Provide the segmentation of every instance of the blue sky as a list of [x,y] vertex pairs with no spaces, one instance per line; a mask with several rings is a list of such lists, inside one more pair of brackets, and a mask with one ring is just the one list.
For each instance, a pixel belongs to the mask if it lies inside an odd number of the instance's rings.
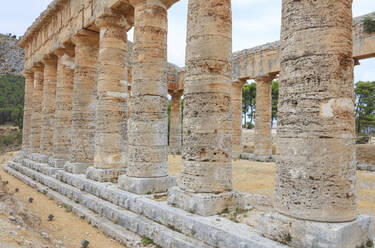
[[[281,13],[281,0],[232,0],[233,20],[233,51],[249,48],[269,42],[279,40],[280,33]],[[11,33],[19,36],[23,34],[27,28],[34,20],[47,6],[52,0],[3,0],[0,10],[0,33]],[[187,0],[182,0],[173,6],[169,11],[168,57],[169,61],[183,67],[184,65],[186,30]],[[361,60],[361,65],[355,67],[355,81],[361,80],[366,81],[370,80],[375,81],[375,59]],[[375,0],[353,0],[353,15],[357,16],[369,13],[375,11]],[[132,38],[131,31],[128,38]]]

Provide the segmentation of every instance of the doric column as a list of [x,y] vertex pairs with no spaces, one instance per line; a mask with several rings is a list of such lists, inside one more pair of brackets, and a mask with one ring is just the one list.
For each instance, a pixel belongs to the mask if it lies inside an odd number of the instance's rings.
[[25,154],[25,155],[31,151],[31,125],[32,109],[33,111],[32,104],[33,98],[34,78],[34,74],[32,71],[24,70],[23,74],[25,78],[25,86],[24,107],[23,127],[22,144],[22,150]]
[[55,53],[58,57],[57,72],[56,101],[55,120],[53,141],[54,143],[53,157],[51,164],[53,167],[62,168],[67,161],[69,160],[71,151],[71,140],[72,136],[71,132],[72,120],[72,105],[73,93],[74,71],[74,46],[69,46],[71,47],[60,48],[55,51]]
[[355,220],[357,208],[356,197],[355,136],[354,111],[352,41],[352,21],[351,0],[334,1],[328,0],[309,1],[309,7],[303,1],[283,0],[281,42],[281,62],[278,122],[278,154],[275,187],[276,207],[279,212],[295,218],[327,222],[341,222]]
[[272,156],[272,82],[275,77],[270,75],[265,77],[255,79],[256,83],[256,103],[255,126],[255,136],[254,142],[255,146],[254,151],[255,159],[261,161],[269,161]]
[[132,92],[128,133],[128,158],[126,171],[126,175],[121,176],[119,180],[120,187],[125,190],[138,194],[143,194],[161,192],[165,192],[173,182],[173,178],[168,176],[168,150],[167,133],[168,129],[167,96],[167,82],[165,72],[167,60],[167,8],[166,3],[171,1],[157,0],[153,1],[141,0],[130,1],[134,7],[134,43],[133,48],[134,58],[133,71]]
[[176,92],[170,93],[171,97],[171,105],[170,122],[169,143],[169,152],[173,154],[180,154],[181,152],[181,101],[182,91],[178,91]]
[[74,36],[73,35],[72,41],[75,45],[75,57],[74,61],[75,67],[74,77],[73,98],[72,123],[72,138],[71,142],[72,144],[70,161],[65,164],[64,169],[69,172],[76,174],[80,174],[85,173],[88,167],[93,166],[94,158],[95,142],[94,140],[96,124],[96,100],[97,68],[98,47],[99,41],[99,34],[91,31],[82,30]]
[[43,93],[42,116],[42,124],[40,144],[40,153],[47,159],[53,155],[53,139],[55,112],[56,91],[57,69],[57,57],[54,55],[47,55],[43,58],[44,70],[44,78]]
[[42,105],[43,87],[43,83],[44,69],[43,64],[39,63],[35,63],[32,69],[34,73],[34,83],[32,105],[33,111],[32,109],[31,126],[31,153],[40,153],[40,139],[42,123]]
[[170,204],[201,215],[213,215],[233,206],[232,181],[232,133],[231,74],[230,57],[232,49],[232,35],[231,0],[189,0],[188,11],[188,20],[185,82],[184,87],[184,107],[182,164],[181,179],[178,186],[170,190],[168,200]]
[[100,18],[96,21],[96,25],[100,28],[100,44],[98,62],[98,75],[97,92],[96,115],[95,149],[94,166],[89,168],[86,173],[88,178],[99,181],[110,181],[117,182],[118,177],[124,170],[126,164],[127,144],[127,93],[128,91],[126,62],[127,48],[127,32],[130,27],[124,15],[120,14],[113,13]]
[[232,102],[233,120],[232,124],[233,128],[232,133],[232,157],[234,158],[239,158],[242,152],[242,88],[243,86],[246,82],[246,80],[241,80],[232,83]]

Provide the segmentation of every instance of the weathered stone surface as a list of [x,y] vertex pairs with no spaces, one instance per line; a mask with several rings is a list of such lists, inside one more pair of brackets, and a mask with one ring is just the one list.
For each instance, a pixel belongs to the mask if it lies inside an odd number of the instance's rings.
[[[95,154],[94,159],[94,168],[100,170],[96,173],[91,170],[87,175],[88,178],[101,181],[106,180],[113,181],[117,181],[117,177],[123,170],[126,165],[127,145],[127,121],[128,113],[127,98],[128,90],[126,61],[125,60],[127,52],[127,37],[126,33],[129,28],[128,22],[122,14],[112,13],[98,19],[96,23],[100,30],[98,65],[97,99],[96,108]],[[107,169],[112,172],[106,173],[102,172]],[[100,180],[99,175],[105,176]]]
[[[163,5],[166,1],[134,1],[134,44],[134,52],[133,79],[131,94],[128,142],[129,147],[128,152],[128,165],[126,169],[126,177],[132,177],[145,178],[145,184],[148,184],[148,178],[163,177],[167,176],[167,151],[168,147],[167,134],[167,125],[168,121],[167,106],[167,82],[165,73],[167,60],[167,10]],[[124,190],[134,190],[131,188],[124,188]],[[129,184],[122,184],[126,187]]]
[[53,150],[53,158],[52,165],[61,168],[65,162],[69,160],[71,152],[72,120],[73,83],[74,81],[74,47],[71,46],[59,49],[54,53],[58,56],[57,73],[56,97],[55,120],[53,142],[54,143]]
[[[178,184],[179,188],[184,191],[194,193],[221,193],[232,190],[231,160],[232,156],[232,120],[230,64],[229,60],[231,52],[231,29],[232,25],[230,1],[224,0],[216,1],[212,0],[208,1],[190,0],[188,7],[188,22],[184,98],[183,149],[183,165],[181,173],[181,179]],[[188,209],[188,207],[179,206]]]
[[182,101],[181,97],[183,93],[182,91],[179,91],[171,93],[171,103],[170,124],[169,145],[169,152],[172,154],[179,154],[181,153],[182,145],[182,139],[181,141],[182,133],[181,124],[182,120],[181,111],[181,101]]
[[49,156],[53,155],[53,149],[54,145],[53,142],[54,126],[55,114],[56,92],[57,68],[57,57],[54,55],[46,55],[43,60],[44,66],[44,78],[43,93],[42,116],[42,123],[40,143],[40,153],[44,155]]
[[31,71],[25,71],[23,74],[25,78],[25,87],[24,108],[23,126],[22,141],[22,151],[25,152],[30,152],[31,150],[31,142],[32,114],[33,110],[32,105],[33,100],[34,78],[34,73]]
[[266,161],[271,158],[272,154],[272,137],[271,133],[272,123],[272,81],[274,77],[273,75],[269,75],[269,76],[261,78],[256,78],[256,104],[255,127],[255,147],[254,151],[255,159],[261,161]]
[[276,207],[279,212],[298,218],[317,221],[338,222],[351,221],[355,219],[357,209],[356,200],[355,149],[353,74],[352,43],[352,21],[351,0],[338,1],[320,0],[311,2],[283,0],[283,11],[281,39],[281,62],[279,108],[278,119],[278,150],[275,186]]
[[34,77],[34,84],[32,104],[31,131],[30,136],[31,134],[31,152],[36,153],[40,152],[40,140],[42,121],[42,101],[41,101],[43,94],[43,74],[44,70],[43,65],[39,63],[33,67]]
[[[73,93],[72,128],[72,151],[69,166],[65,167],[68,169],[76,165],[82,169],[76,171],[82,172],[84,167],[92,166],[94,161],[94,156],[95,144],[94,140],[96,124],[96,90],[97,60],[99,40],[99,36],[97,33],[89,31],[83,31],[72,38],[75,45],[75,61],[74,84]],[[75,171],[73,168],[71,171]]]
[[267,213],[259,217],[259,232],[266,237],[288,245],[292,247],[311,248],[311,247],[318,248],[348,248],[367,247],[366,243],[373,240],[373,222],[369,216],[359,215],[357,217],[354,221],[342,223],[321,223],[312,221],[300,220],[292,218],[276,213]]
[[237,81],[232,83],[232,103],[233,115],[232,113],[233,118],[232,125],[233,125],[232,136],[232,157],[235,158],[239,158],[242,152],[242,88],[243,86],[246,82],[246,80],[240,80],[242,81]]
[[119,177],[118,184],[119,188],[126,189],[130,192],[141,195],[149,195],[155,193],[160,193],[167,192],[169,188],[170,188],[176,185],[176,178],[172,176],[159,177],[151,178],[145,178],[129,177],[125,175]]

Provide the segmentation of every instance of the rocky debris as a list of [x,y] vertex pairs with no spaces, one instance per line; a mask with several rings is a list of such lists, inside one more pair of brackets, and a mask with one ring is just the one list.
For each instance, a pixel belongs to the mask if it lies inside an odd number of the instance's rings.
[[24,61],[24,53],[23,49],[22,49],[17,46],[18,40],[13,36],[6,35],[0,34],[0,75],[11,73],[16,73],[16,74],[20,73],[23,69]]
[[52,221],[54,217],[54,215],[50,214],[49,214],[47,218],[48,221]]
[[32,203],[34,199],[31,197],[28,199],[29,203]]
[[83,241],[82,239],[81,246],[83,248],[87,248],[89,244],[89,240],[88,242],[85,238]]

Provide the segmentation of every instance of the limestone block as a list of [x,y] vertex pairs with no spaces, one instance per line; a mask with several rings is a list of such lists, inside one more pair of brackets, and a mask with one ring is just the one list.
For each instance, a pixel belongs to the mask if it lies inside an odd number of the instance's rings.
[[232,99],[233,119],[232,123],[233,127],[232,134],[232,154],[233,158],[239,158],[242,152],[242,88],[243,86],[246,82],[246,80],[240,80],[242,81],[234,82],[232,84]]
[[142,195],[165,192],[172,187],[176,185],[176,178],[172,176],[159,177],[151,178],[144,178],[130,177],[126,175],[119,176],[118,187],[129,192],[136,193],[134,194]]
[[169,146],[169,152],[173,154],[177,154],[181,153],[181,149],[182,143],[181,139],[182,135],[181,124],[181,101],[182,92],[180,91],[175,93],[171,93],[171,104],[170,125]]
[[54,134],[53,139],[54,145],[53,149],[54,165],[60,168],[63,166],[64,161],[69,160],[71,152],[72,116],[73,89],[74,81],[74,49],[72,46],[59,49],[54,53],[58,56],[57,74],[56,97],[55,119]]
[[[99,34],[89,31],[83,31],[72,38],[72,40],[75,44],[75,58],[74,62],[75,66],[73,95],[72,126],[72,143],[70,163],[70,167],[76,165],[83,168],[76,170],[82,173],[88,166],[92,166],[94,162],[94,156],[95,144],[94,140],[96,125],[96,87],[97,65],[99,38]],[[86,166],[81,165],[86,163]]]
[[96,23],[100,30],[98,65],[97,100],[96,107],[96,121],[95,144],[94,169],[87,171],[88,178],[101,181],[117,181],[117,177],[123,170],[126,165],[127,143],[127,119],[128,115],[127,98],[128,91],[126,62],[125,60],[127,53],[127,37],[126,33],[129,28],[129,25],[123,14],[115,13],[110,13],[97,19]]
[[26,71],[22,74],[25,76],[25,88],[24,109],[23,127],[22,144],[22,151],[25,152],[30,152],[31,150],[31,132],[32,124],[31,126],[32,120],[31,121],[33,109],[32,106],[33,99],[34,79],[34,75],[32,71]]
[[271,133],[272,123],[272,81],[275,76],[269,75],[271,76],[256,79],[256,88],[257,86],[256,95],[256,103],[255,128],[255,145],[254,152],[256,160],[263,161],[267,161],[272,155],[272,137]]
[[278,154],[275,185],[276,207],[279,212],[297,218],[318,221],[338,222],[353,221],[356,217],[357,206],[355,185],[356,181],[355,160],[355,141],[353,69],[352,16],[352,0],[339,1],[321,0],[311,2],[287,0],[283,0],[281,42],[281,65],[277,141]]
[[42,120],[42,124],[40,146],[40,153],[48,156],[52,156],[54,147],[53,140],[54,127],[55,115],[56,93],[57,67],[57,57],[54,55],[47,55],[43,58],[44,68],[44,82],[43,89]]
[[33,93],[32,106],[31,129],[31,153],[38,153],[40,150],[40,139],[42,123],[42,104],[41,100],[43,95],[43,73],[44,69],[42,64],[38,63],[33,67],[34,77],[34,86]]
[[349,248],[366,247],[366,243],[373,240],[373,223],[370,216],[358,215],[354,221],[341,223],[322,223],[311,221],[300,220],[292,218],[276,213],[271,212],[271,213],[264,214],[259,217],[259,232],[266,237],[288,245],[292,247],[311,248]]

